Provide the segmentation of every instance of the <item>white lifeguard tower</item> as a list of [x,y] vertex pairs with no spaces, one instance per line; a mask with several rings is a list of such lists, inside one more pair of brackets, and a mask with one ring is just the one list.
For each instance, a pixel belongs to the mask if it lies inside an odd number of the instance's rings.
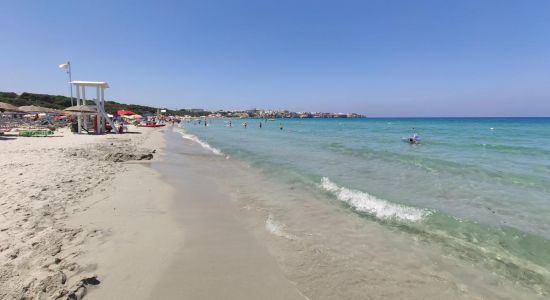
[[[105,111],[104,106],[105,101],[104,94],[104,90],[109,87],[108,82],[84,81],[71,81],[70,83],[75,86],[76,90],[76,105],[79,106],[83,105],[87,105],[86,92],[86,87],[96,88],[96,98],[91,100],[95,102],[97,117],[94,126],[96,134],[106,134],[105,125],[107,121],[115,133],[118,133],[118,130],[116,129],[114,124]],[[84,123],[84,117],[80,113],[78,116],[78,133],[81,133],[83,124],[83,122],[86,127],[86,123]]]

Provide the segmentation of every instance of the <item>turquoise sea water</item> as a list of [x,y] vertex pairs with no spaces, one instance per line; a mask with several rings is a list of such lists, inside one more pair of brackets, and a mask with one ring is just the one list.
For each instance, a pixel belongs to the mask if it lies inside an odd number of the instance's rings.
[[[248,162],[270,175],[285,180],[294,188],[306,187],[318,189],[335,202],[346,206],[360,216],[373,220],[431,243],[438,244],[451,254],[485,267],[547,294],[550,288],[550,118],[400,118],[396,119],[289,119],[272,121],[260,120],[232,120],[233,127],[228,127],[228,120],[208,120],[208,127],[191,122],[181,124],[185,131],[184,137],[195,140],[216,153]],[[400,139],[417,132],[422,138],[421,144],[411,145]],[[241,125],[245,121],[249,124],[246,129]]]

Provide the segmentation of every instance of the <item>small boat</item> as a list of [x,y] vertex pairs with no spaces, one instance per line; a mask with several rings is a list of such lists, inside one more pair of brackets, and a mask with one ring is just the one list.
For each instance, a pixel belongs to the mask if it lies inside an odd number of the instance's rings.
[[412,144],[418,144],[421,140],[420,136],[416,134],[411,135],[413,136],[408,137],[404,137],[403,136],[402,141],[405,142]]
[[153,121],[151,122],[142,122],[137,125],[139,127],[161,127],[167,125],[163,123],[158,123]]

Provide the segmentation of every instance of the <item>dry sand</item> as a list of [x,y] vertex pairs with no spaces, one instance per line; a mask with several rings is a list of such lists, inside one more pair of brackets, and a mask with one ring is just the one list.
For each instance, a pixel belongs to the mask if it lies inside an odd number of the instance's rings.
[[165,268],[164,258],[181,240],[176,231],[166,231],[171,228],[176,228],[174,218],[167,216],[171,203],[171,188],[159,179],[159,175],[146,165],[125,163],[132,161],[147,161],[154,157],[153,151],[162,148],[163,140],[161,130],[133,128],[134,134],[94,136],[75,135],[63,130],[52,137],[0,137],[0,187],[2,191],[0,195],[0,299],[79,299],[89,293],[89,298],[111,299],[148,298],[143,295],[157,279],[156,274]]
[[0,186],[2,190],[0,194],[0,299],[130,299],[301,299],[305,298],[283,274],[276,260],[265,246],[241,222],[238,207],[230,203],[227,195],[217,192],[213,182],[193,180],[192,176],[185,182],[177,181],[184,178],[170,178],[168,170],[163,176],[157,171],[163,168],[152,168],[150,163],[179,168],[166,159],[164,132],[171,129],[131,128],[134,134],[96,136],[76,135],[64,130],[53,137],[3,137],[0,141]]

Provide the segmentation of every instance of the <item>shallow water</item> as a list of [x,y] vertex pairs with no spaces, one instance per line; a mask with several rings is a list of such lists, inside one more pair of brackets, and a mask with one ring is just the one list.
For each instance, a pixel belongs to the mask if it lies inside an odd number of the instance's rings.
[[[550,147],[550,119],[490,119],[433,119],[291,120],[264,122],[260,130],[258,120],[233,120],[233,127],[228,127],[225,120],[209,121],[209,126],[184,123],[184,137],[200,144],[204,148],[219,156],[246,162],[270,177],[286,183],[288,188],[306,193],[320,193],[359,216],[443,249],[455,258],[484,267],[490,273],[499,274],[541,294],[550,292]],[[421,134],[422,142],[416,146],[401,142],[401,138],[413,133]],[[242,122],[248,122],[248,129],[241,126]]]

